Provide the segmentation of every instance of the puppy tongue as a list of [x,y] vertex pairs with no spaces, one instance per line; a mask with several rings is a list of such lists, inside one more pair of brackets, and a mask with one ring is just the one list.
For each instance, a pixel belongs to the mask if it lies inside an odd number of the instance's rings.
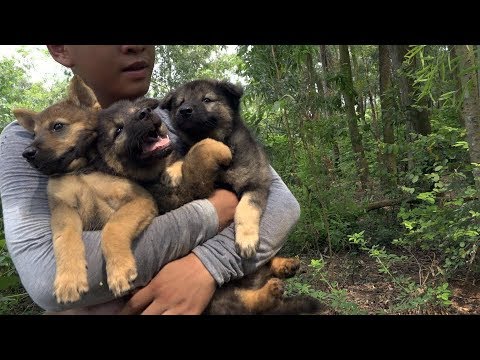
[[148,138],[146,142],[143,145],[143,152],[145,153],[152,152],[156,150],[160,150],[166,147],[170,144],[170,140],[167,134],[165,137],[158,136],[157,138]]

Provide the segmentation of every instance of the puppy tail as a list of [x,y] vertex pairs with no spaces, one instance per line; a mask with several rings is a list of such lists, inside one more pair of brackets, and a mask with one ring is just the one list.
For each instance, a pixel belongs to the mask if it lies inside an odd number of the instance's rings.
[[324,307],[324,306],[318,299],[308,296],[302,295],[298,295],[300,296],[284,297],[278,305],[266,312],[266,314],[273,315],[288,315],[311,314],[319,314]]

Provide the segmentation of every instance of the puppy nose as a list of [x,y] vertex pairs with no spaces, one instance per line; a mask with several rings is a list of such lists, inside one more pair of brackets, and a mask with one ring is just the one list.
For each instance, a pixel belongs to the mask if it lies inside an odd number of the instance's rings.
[[184,107],[179,109],[180,114],[185,117],[190,117],[192,115],[193,111],[194,110],[190,107]]
[[36,149],[32,147],[28,147],[22,154],[22,156],[28,160],[30,160],[34,159],[37,152],[37,149]]
[[138,116],[139,118],[139,120],[141,120],[147,117],[152,111],[152,109],[150,108],[145,108],[141,110]]

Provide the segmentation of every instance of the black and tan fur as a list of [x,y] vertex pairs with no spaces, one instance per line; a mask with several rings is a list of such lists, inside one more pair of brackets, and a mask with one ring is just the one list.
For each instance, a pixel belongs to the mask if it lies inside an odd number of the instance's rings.
[[282,279],[288,278],[294,276],[298,269],[300,264],[299,259],[291,258],[274,257],[273,259],[253,273],[241,279],[233,281],[216,290],[215,295],[203,314],[210,315],[286,315],[311,314],[318,314],[322,308],[321,303],[315,298],[308,296],[298,296],[284,297],[284,290],[285,285]]
[[205,139],[193,146],[185,156],[180,155],[170,142],[166,126],[156,111],[152,111],[159,105],[159,100],[148,98],[140,98],[133,101],[125,100],[117,102],[110,107],[99,112],[98,119],[98,133],[97,148],[100,155],[92,166],[107,173],[125,177],[138,182],[150,192],[156,200],[160,215],[196,199],[205,198],[212,194],[221,169],[226,167],[230,164],[232,156],[229,148],[221,142],[210,139]]
[[[125,176],[138,181],[153,194],[161,213],[172,210],[194,199],[206,197],[212,193],[221,173],[231,160],[231,153],[228,147],[221,142],[208,138],[200,140],[193,145],[185,157],[180,156],[167,139],[167,130],[158,113],[152,110],[159,104],[155,99],[138,99],[134,101],[120,101],[99,113],[99,125],[98,148],[101,155],[95,167],[116,175]],[[309,297],[283,297],[284,285],[281,279],[293,276],[299,267],[299,260],[276,257],[256,272],[242,279],[230,282],[217,290],[204,314],[289,314],[314,313],[320,310],[320,302]],[[144,151],[155,147],[155,151]],[[156,147],[155,142],[164,145]]]
[[243,89],[237,85],[224,81],[206,79],[191,81],[177,88],[165,96],[161,104],[161,108],[168,110],[171,116],[173,125],[179,136],[187,146],[187,150],[204,139],[209,138],[222,142],[230,148],[233,157],[231,166],[222,173],[220,182],[232,187],[240,199],[235,215],[235,238],[237,250],[242,257],[250,257],[254,255],[259,244],[259,230],[261,217],[267,204],[267,199],[271,182],[271,172],[266,154],[244,123],[240,114],[240,100],[243,94]]
[[35,135],[32,143],[23,154],[30,164],[49,177],[47,190],[51,215],[52,236],[56,262],[56,273],[54,285],[54,292],[59,303],[78,301],[82,294],[88,291],[87,268],[82,234],[83,230],[102,230],[102,249],[105,257],[108,285],[114,294],[118,296],[131,288],[131,283],[137,276],[136,264],[131,248],[131,243],[150,223],[158,212],[152,197],[144,188],[126,179],[95,171],[83,172],[84,168],[96,155],[94,144],[96,138],[97,114],[100,107],[91,89],[86,86],[80,78],[75,75],[70,84],[68,98],[51,106],[39,113],[23,109],[14,109],[14,114],[21,125]]

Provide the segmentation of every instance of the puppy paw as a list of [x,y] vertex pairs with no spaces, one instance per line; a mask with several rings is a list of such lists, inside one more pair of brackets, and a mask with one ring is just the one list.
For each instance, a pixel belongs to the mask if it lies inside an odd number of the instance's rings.
[[240,225],[236,229],[236,233],[235,242],[236,250],[242,258],[249,258],[255,255],[259,245],[259,239],[258,228],[254,226]]
[[280,298],[284,295],[285,287],[284,282],[280,279],[276,278],[273,278],[269,279],[266,285],[267,288],[270,295],[276,298]]
[[222,143],[219,143],[215,148],[213,155],[217,163],[221,166],[229,166],[232,160],[232,154],[230,148],[226,145]]
[[300,266],[300,262],[299,259],[293,258],[285,258],[275,257],[272,261],[271,268],[274,275],[280,278],[287,278],[291,277],[295,275]]
[[83,293],[85,293],[89,290],[86,267],[83,267],[83,269],[79,269],[76,271],[65,271],[57,272],[54,283],[54,294],[56,297],[58,303],[65,303],[78,301]]
[[195,150],[203,154],[206,158],[214,160],[215,164],[223,166],[227,166],[231,163],[232,159],[232,154],[230,148],[222,142],[208,138],[197,143],[194,147],[198,147]]
[[135,261],[133,257],[131,258],[123,259],[115,259],[111,261],[107,261],[107,277],[108,285],[110,289],[116,297],[120,296],[132,288],[132,283],[137,277],[137,271]]

